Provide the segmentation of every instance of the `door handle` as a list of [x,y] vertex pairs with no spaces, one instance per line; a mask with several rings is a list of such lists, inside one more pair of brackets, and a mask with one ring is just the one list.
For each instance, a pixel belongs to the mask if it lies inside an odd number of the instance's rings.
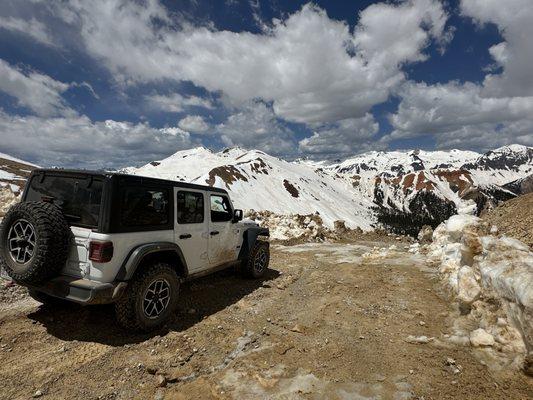
[[180,237],[178,238],[183,239],[187,239],[192,237],[192,235],[190,234],[183,234],[178,236]]
[[211,231],[210,234],[212,236],[218,235],[219,233],[219,231]]

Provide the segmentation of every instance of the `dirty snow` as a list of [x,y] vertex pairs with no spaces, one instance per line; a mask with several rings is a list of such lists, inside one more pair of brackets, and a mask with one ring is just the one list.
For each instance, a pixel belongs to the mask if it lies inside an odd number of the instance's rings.
[[469,215],[456,215],[437,227],[434,232],[428,255],[430,262],[438,267],[441,278],[459,303],[463,316],[463,321],[456,324],[457,336],[468,337],[471,344],[493,354],[491,360],[506,358],[510,361],[509,365],[520,368],[528,352],[533,349],[533,254],[526,245],[515,239],[503,236],[482,236],[479,232],[480,219]]
[[4,187],[0,187],[0,220],[5,214],[12,205],[19,201],[19,197],[14,192],[10,186],[6,186]]

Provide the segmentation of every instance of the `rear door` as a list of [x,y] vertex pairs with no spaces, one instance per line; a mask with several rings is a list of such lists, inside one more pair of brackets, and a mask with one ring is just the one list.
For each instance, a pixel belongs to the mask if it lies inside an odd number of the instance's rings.
[[233,208],[227,195],[212,192],[209,196],[209,209],[210,213],[209,224],[209,242],[208,246],[209,262],[212,266],[219,265],[237,259],[236,239],[237,235],[236,231],[233,227]]
[[208,254],[208,233],[209,223],[206,211],[207,209],[207,193],[192,189],[183,189],[178,187],[174,189],[174,195],[176,200],[175,237],[176,243],[180,246],[186,261],[189,273],[198,272],[209,267]]

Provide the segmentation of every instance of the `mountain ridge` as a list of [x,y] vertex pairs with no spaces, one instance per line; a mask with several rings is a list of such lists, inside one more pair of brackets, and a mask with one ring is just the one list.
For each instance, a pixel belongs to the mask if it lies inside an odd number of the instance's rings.
[[[270,211],[281,214],[320,214],[326,226],[332,226],[336,219],[343,219],[348,226],[368,230],[381,225],[396,229],[400,224],[411,224],[417,229],[423,224],[434,225],[458,211],[468,208],[478,213],[516,195],[516,191],[521,185],[502,186],[527,177],[533,173],[533,163],[529,157],[532,148],[519,145],[501,147],[483,154],[465,150],[435,151],[418,150],[364,153],[335,163],[299,159],[291,162],[269,155],[263,151],[229,147],[217,153],[203,147],[180,151],[162,160],[152,162],[138,168],[127,168],[123,172],[212,185],[228,189],[238,208]],[[487,164],[487,160],[499,160],[494,164]],[[397,218],[401,223],[393,223]]]
[[[326,226],[333,227],[335,220],[344,220],[348,227],[369,230],[378,227],[385,227],[399,233],[415,234],[422,225],[435,225],[455,213],[466,210],[478,214],[492,208],[501,202],[532,190],[533,162],[533,148],[520,145],[508,145],[482,154],[468,150],[433,151],[419,150],[366,152],[338,162],[303,160],[287,161],[258,150],[249,150],[237,147],[215,151],[202,147],[179,151],[166,158],[148,163],[140,167],[123,168],[120,172],[209,185],[225,188],[231,195],[236,207],[256,211],[268,211],[282,215],[297,214],[302,215],[319,214]],[[20,193],[34,165],[0,153],[0,187],[8,188],[15,194]]]

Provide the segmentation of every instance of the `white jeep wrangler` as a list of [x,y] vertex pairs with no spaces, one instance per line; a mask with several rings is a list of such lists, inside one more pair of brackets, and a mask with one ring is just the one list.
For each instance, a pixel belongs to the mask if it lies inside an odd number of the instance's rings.
[[220,188],[115,173],[37,169],[31,175],[22,197],[21,203],[14,205],[5,216],[0,227],[0,264],[14,281],[29,288],[30,295],[43,303],[58,298],[85,304],[114,303],[119,323],[127,328],[146,331],[155,329],[164,324],[176,309],[180,282],[235,265],[250,277],[261,278],[269,264],[269,231],[252,222],[242,222],[242,210],[235,210],[226,191]]

